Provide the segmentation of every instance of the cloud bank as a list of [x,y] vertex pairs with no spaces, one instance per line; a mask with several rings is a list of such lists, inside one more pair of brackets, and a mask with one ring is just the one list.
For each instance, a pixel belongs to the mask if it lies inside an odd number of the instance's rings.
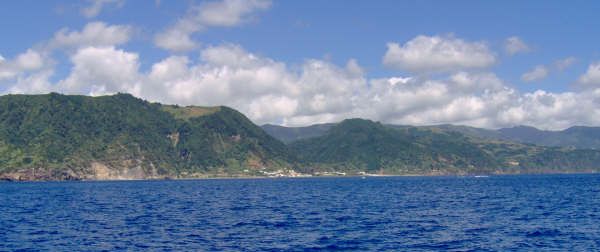
[[[143,55],[123,48],[133,37],[133,27],[126,25],[114,25],[101,22],[91,22],[80,29],[61,28],[48,40],[13,57],[0,57],[0,89],[5,93],[45,93],[54,91],[72,94],[100,95],[126,92],[151,101],[184,105],[226,105],[238,109],[257,123],[272,123],[296,126],[339,121],[347,118],[360,117],[389,123],[421,125],[451,123],[490,128],[527,125],[548,129],[560,129],[575,125],[600,125],[600,62],[592,63],[575,82],[583,89],[561,92],[549,92],[541,90],[521,92],[492,72],[492,68],[498,61],[497,55],[486,42],[469,40],[450,35],[419,35],[407,41],[389,42],[381,56],[383,65],[401,74],[371,78],[357,59],[350,58],[340,65],[321,59],[309,59],[291,64],[246,50],[243,46],[232,43],[199,46],[193,35],[211,27],[231,27],[249,22],[257,12],[268,9],[272,3],[268,1],[247,1],[225,0],[191,7],[187,14],[154,38],[156,45],[174,52],[155,62],[142,64]],[[552,71],[562,71],[575,63],[575,58],[568,57],[549,64],[536,66],[529,72],[522,75],[523,82],[545,79]],[[64,54],[70,68],[64,76],[55,76],[56,60],[54,56],[60,53]],[[519,41],[512,41],[510,52],[514,54],[525,50]],[[193,48],[198,50],[191,54],[180,53]]]

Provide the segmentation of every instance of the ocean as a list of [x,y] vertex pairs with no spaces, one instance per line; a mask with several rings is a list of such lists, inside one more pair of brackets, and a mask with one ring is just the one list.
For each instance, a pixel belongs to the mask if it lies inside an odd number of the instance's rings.
[[50,182],[0,183],[0,251],[600,251],[600,175],[531,175],[476,177],[384,177],[245,179],[80,182]]

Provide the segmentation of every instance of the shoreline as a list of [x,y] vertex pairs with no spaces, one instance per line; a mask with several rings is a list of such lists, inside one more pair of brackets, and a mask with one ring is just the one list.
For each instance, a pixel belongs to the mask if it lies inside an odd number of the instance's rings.
[[17,183],[22,182],[26,183],[37,182],[118,182],[151,181],[180,181],[203,180],[248,180],[255,179],[259,180],[268,179],[302,179],[321,178],[325,179],[330,178],[361,178],[394,177],[464,177],[481,178],[505,176],[532,176],[555,175],[595,175],[600,173],[587,171],[585,172],[555,172],[533,173],[508,173],[486,174],[381,174],[359,175],[348,175],[304,176],[282,176],[278,177],[260,176],[225,176],[203,177],[177,178],[150,178],[128,179],[103,179],[59,180],[20,180],[0,179],[0,183]]

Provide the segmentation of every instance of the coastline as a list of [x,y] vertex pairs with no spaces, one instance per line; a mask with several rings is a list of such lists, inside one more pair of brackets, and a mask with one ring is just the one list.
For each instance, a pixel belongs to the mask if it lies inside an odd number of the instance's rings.
[[362,178],[395,177],[472,177],[477,178],[486,177],[509,176],[513,176],[558,175],[590,175],[599,174],[600,172],[596,171],[586,171],[578,172],[568,171],[558,172],[523,173],[499,173],[477,174],[378,174],[360,175],[356,174],[348,175],[325,175],[316,176],[312,175],[306,176],[280,176],[276,177],[270,176],[217,176],[195,177],[174,178],[170,177],[158,178],[145,178],[111,179],[79,179],[63,180],[57,179],[35,180],[13,180],[4,178],[0,178],[0,183],[15,183],[24,182],[28,183],[33,182],[115,182],[138,181],[180,181],[203,180],[232,180],[273,179],[317,179],[321,178],[325,179],[330,178]]

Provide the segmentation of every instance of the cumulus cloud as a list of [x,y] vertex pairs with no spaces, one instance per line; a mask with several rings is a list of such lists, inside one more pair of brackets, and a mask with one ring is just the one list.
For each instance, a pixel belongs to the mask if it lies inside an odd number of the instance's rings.
[[[600,92],[572,93],[554,93],[542,91],[523,93],[511,88],[493,73],[461,71],[448,76],[434,79],[426,77],[393,77],[368,80],[357,61],[351,59],[344,67],[320,60],[306,60],[299,69],[290,69],[285,63],[250,53],[239,46],[228,44],[206,48],[201,54],[201,63],[191,64],[187,57],[173,56],[155,64],[142,82],[150,86],[142,88],[141,96],[170,103],[215,105],[224,104],[239,109],[257,123],[276,122],[288,125],[303,125],[325,122],[333,122],[352,117],[361,117],[390,123],[424,125],[429,124],[450,123],[492,128],[526,124],[548,129],[559,129],[578,124],[594,125],[600,123],[596,107]],[[578,108],[584,108],[585,114]]]
[[[577,93],[573,92],[553,93],[540,90],[528,93],[521,93],[509,87],[494,75],[490,73],[482,74],[462,73],[460,77],[456,75],[437,80],[415,79],[400,85],[391,85],[387,80],[373,80],[372,97],[376,97],[376,101],[368,105],[373,109],[368,114],[372,118],[392,123],[420,125],[449,123],[491,128],[504,127],[519,125],[531,125],[546,129],[562,129],[575,125],[598,125],[600,112],[598,99],[600,94],[600,88],[590,92]],[[492,85],[475,85],[479,89],[467,91],[458,87],[464,85],[464,79],[470,79],[479,84],[486,83],[495,83]]]
[[510,55],[513,55],[518,53],[527,52],[530,50],[530,47],[520,38],[516,36],[512,36],[512,37],[507,38],[504,43],[504,48],[506,53]]
[[519,124],[531,125],[548,129],[562,129],[575,125],[596,125],[600,122],[597,118],[600,111],[596,108],[598,105],[598,92],[584,93],[575,93],[571,92],[557,93],[546,92],[542,90],[538,90],[534,92],[523,94],[520,99],[518,104],[511,106],[511,110],[506,112],[504,122],[523,122]]
[[47,93],[55,90],[55,86],[48,80],[53,74],[53,70],[43,70],[27,75],[19,75],[13,85],[6,90],[6,92],[16,94],[32,94]]
[[528,72],[524,73],[521,77],[521,81],[522,80],[526,82],[531,82],[543,79],[547,77],[549,73],[549,71],[547,67],[542,65],[538,65]]
[[137,54],[128,52],[112,47],[86,47],[78,50],[71,58],[73,65],[69,76],[65,79],[59,82],[57,88],[62,91],[68,93],[80,93],[94,95],[108,94],[116,92],[127,92],[136,95],[141,95],[140,91],[139,74],[139,58]]
[[152,86],[142,90],[143,94],[156,100],[182,104],[228,105],[239,109],[257,122],[285,121],[295,116],[310,118],[324,114],[341,113],[352,108],[347,102],[361,86],[366,86],[366,80],[357,72],[362,70],[355,60],[349,60],[347,67],[339,67],[327,62],[316,60],[307,60],[298,71],[291,70],[284,63],[250,53],[236,45],[227,44],[205,48],[201,53],[201,64],[189,65],[190,60],[183,56],[173,56],[155,64],[144,82]]
[[[357,59],[350,59],[344,64],[336,65],[327,60],[311,59],[291,66],[281,61],[253,53],[236,44],[224,44],[206,47],[201,50],[198,58],[180,55],[167,57],[150,65],[148,70],[142,70],[139,54],[116,47],[114,41],[96,44],[88,43],[86,39],[72,39],[81,43],[63,43],[70,48],[69,59],[73,67],[62,80],[50,81],[53,73],[47,66],[44,54],[32,49],[12,58],[0,60],[0,84],[6,93],[38,93],[55,91],[72,94],[98,95],[127,92],[148,100],[171,104],[190,105],[226,105],[240,110],[256,123],[278,123],[295,126],[337,121],[354,117],[368,118],[388,123],[422,125],[448,123],[494,128],[526,124],[548,129],[560,129],[574,125],[600,125],[600,119],[600,76],[600,63],[593,63],[579,81],[590,87],[583,92],[568,92],[556,93],[539,90],[525,93],[520,92],[494,74],[478,67],[459,67],[446,74],[424,75],[420,71],[413,75],[369,79]],[[458,44],[472,45],[477,43],[444,37],[454,47]],[[86,28],[81,31],[69,32],[83,38]],[[447,66],[438,63],[437,69],[449,71]],[[408,42],[399,49],[414,48]],[[433,55],[441,49],[424,50]],[[463,62],[454,54],[452,62]],[[454,49],[456,55],[467,49]],[[7,72],[9,77],[1,79]]]
[[375,115],[376,119],[392,123],[421,125],[428,124],[451,123],[488,127],[496,124],[495,114],[509,104],[506,97],[511,94],[512,90],[504,86],[503,82],[491,73],[480,73],[476,74],[464,72],[460,72],[446,78],[436,79],[402,78],[400,83],[387,79],[380,79],[372,80],[368,98],[371,118]]
[[0,56],[0,80],[10,79],[15,78],[19,75],[38,70],[44,67],[47,61],[43,55],[39,52],[33,49],[28,49],[27,51],[18,55],[12,60],[7,60]]
[[109,25],[103,22],[91,22],[86,24],[81,31],[71,30],[67,28],[64,28],[55,33],[52,39],[48,43],[49,49],[62,48],[74,48],[90,46],[111,46],[123,44],[129,41],[132,33],[132,27],[125,25]]
[[5,60],[1,61],[0,62],[0,80],[7,79],[14,77],[17,73],[10,65],[6,64]]
[[490,66],[496,62],[496,57],[488,48],[484,42],[471,42],[450,36],[421,36],[416,37],[402,45],[393,42],[387,44],[387,50],[383,58],[384,65],[393,68],[405,70],[418,73],[429,72],[444,72],[468,69],[485,68]]
[[36,51],[32,50],[33,49],[28,49],[26,52],[19,55],[17,57],[15,60],[15,64],[19,69],[28,70],[35,70],[41,68],[43,65],[43,60],[42,55]]
[[584,85],[585,86],[592,86],[596,87],[596,86],[600,85],[600,62],[594,62],[588,66],[586,73],[585,73],[579,77],[578,81],[579,83]]
[[121,7],[123,5],[124,1],[125,0],[88,0],[88,5],[82,8],[81,10],[81,14],[86,17],[89,18],[93,18],[99,15],[103,9],[106,5],[113,5],[117,7]]
[[50,90],[51,86],[48,81],[43,81],[44,78],[50,78],[54,72],[51,68],[55,65],[51,55],[57,49],[67,49],[69,54],[77,52],[79,48],[92,47],[110,47],[125,43],[130,39],[131,31],[131,27],[122,25],[108,25],[102,22],[90,22],[80,31],[64,28],[55,33],[51,39],[35,46],[9,60],[2,58],[0,60],[0,81],[4,81],[0,85],[9,82],[17,83],[9,91],[20,92],[40,92]]
[[207,2],[197,6],[193,6],[184,17],[180,19],[171,27],[155,36],[155,45],[166,50],[177,51],[186,51],[197,47],[197,42],[195,42],[191,36],[195,33],[199,32],[209,27],[230,27],[239,25],[246,22],[253,17],[253,14],[259,11],[268,9],[271,5],[270,0],[221,0],[219,1]]
[[[600,92],[574,93],[553,93],[542,91],[522,94],[511,88],[493,73],[461,71],[445,77],[432,79],[427,77],[393,77],[368,80],[357,60],[350,60],[343,66],[338,66],[326,61],[311,59],[306,61],[298,68],[289,68],[285,63],[251,53],[237,45],[226,44],[203,49],[198,64],[186,56],[170,56],[154,64],[146,74],[139,71],[139,55],[111,47],[93,47],[81,48],[71,58],[74,66],[69,76],[58,83],[57,87],[65,92],[97,95],[118,92],[129,92],[149,100],[184,105],[226,105],[238,109],[257,123],[275,122],[290,125],[305,125],[314,123],[333,122],[352,117],[360,117],[392,123],[420,125],[446,123],[464,124],[482,127],[498,127],[526,124],[551,129],[566,127],[574,123],[591,124],[600,122],[595,108]],[[583,106],[589,113],[576,112],[578,106]]]

